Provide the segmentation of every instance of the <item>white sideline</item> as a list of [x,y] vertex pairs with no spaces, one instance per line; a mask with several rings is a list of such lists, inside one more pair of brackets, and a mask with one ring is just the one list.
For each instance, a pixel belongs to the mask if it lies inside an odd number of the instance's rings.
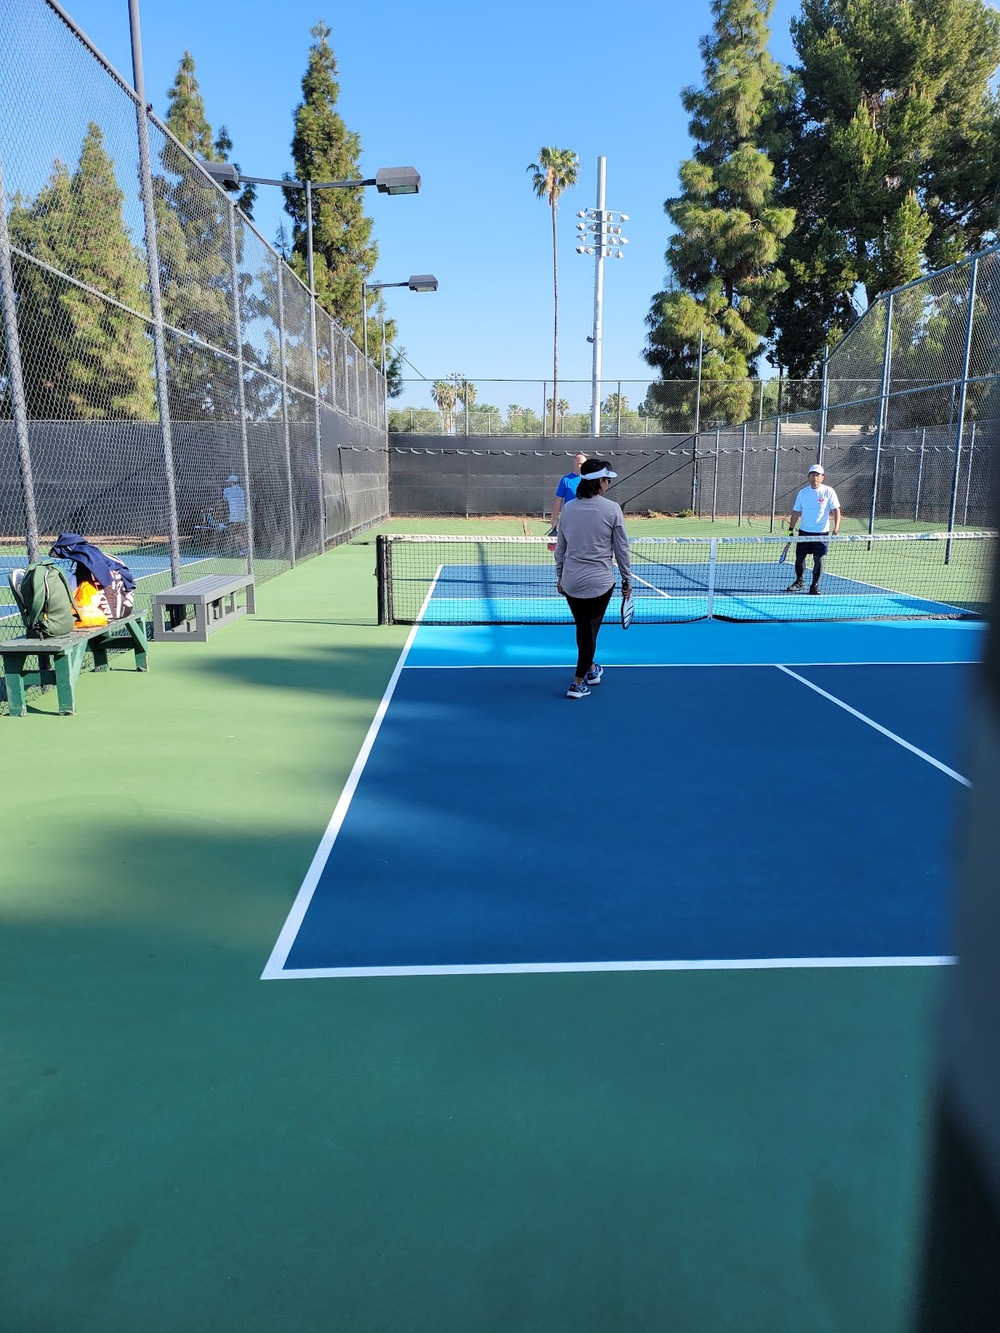
[[273,975],[289,979],[355,978],[478,975],[492,975],[658,971],[735,971],[840,968],[917,967],[948,966],[958,961],[952,956],[864,956],[860,957],[840,957],[698,960],[653,960],[550,962],[545,963],[370,966],[353,968],[313,968],[280,972]]
[[296,972],[285,972],[284,966],[319,882],[331,851],[341,828],[385,716],[420,624],[420,619],[432,595],[440,572],[439,568],[429,590],[416,625],[412,627],[340,797],[261,976],[261,981],[305,974]]
[[968,788],[972,786],[971,781],[932,756],[852,707],[845,702],[784,665],[776,664],[777,669],[787,674],[885,736]]

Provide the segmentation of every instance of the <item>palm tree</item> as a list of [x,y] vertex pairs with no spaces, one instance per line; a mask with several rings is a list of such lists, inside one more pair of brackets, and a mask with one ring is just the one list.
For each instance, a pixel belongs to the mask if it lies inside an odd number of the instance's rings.
[[577,183],[579,168],[578,156],[572,150],[544,147],[539,152],[537,163],[530,164],[525,170],[533,175],[532,185],[537,198],[546,200],[550,204],[552,223],[554,309],[553,372],[553,394],[551,414],[552,424],[552,434],[556,435],[556,416],[558,396],[558,274],[557,251],[557,208],[560,194]]
[[454,409],[459,395],[455,384],[448,381],[435,381],[431,388],[431,395],[441,414],[442,420],[442,433],[447,435],[454,434]]

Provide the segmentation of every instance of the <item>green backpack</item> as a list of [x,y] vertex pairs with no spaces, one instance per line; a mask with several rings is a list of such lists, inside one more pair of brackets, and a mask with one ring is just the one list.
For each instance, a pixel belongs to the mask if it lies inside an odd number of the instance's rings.
[[50,560],[44,559],[27,567],[15,592],[28,635],[41,638],[55,638],[71,634],[75,628],[77,617],[73,594],[68,578],[62,567]]

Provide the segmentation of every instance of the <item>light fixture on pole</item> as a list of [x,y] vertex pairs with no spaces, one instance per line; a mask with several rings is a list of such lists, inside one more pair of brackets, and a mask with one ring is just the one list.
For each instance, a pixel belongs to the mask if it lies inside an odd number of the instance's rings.
[[317,190],[361,188],[374,185],[381,194],[416,194],[420,188],[421,177],[414,167],[379,168],[374,177],[350,181],[319,182],[307,180],[265,178],[245,175],[232,163],[199,160],[199,165],[214,182],[228,192],[238,192],[244,182],[305,191],[307,280],[310,302],[310,336],[312,348],[312,369],[319,506],[320,550],[324,550],[326,542],[326,510],[319,400],[319,367],[316,322],[316,299],[314,274],[312,193]]
[[[363,279],[361,311],[363,330],[363,353],[368,360],[367,309],[367,296],[369,292],[394,287],[406,287],[413,292],[434,292],[438,290],[438,281],[434,275],[428,274],[412,275],[406,280],[401,282],[386,282],[370,283]],[[384,320],[383,321],[382,354],[382,372],[385,373],[385,353]]]
[[599,437],[601,424],[600,405],[602,362],[603,289],[603,267],[605,258],[624,258],[623,246],[629,242],[622,234],[622,223],[630,221],[627,214],[605,210],[606,157],[600,156],[597,162],[597,208],[578,212],[577,217],[583,220],[577,222],[578,239],[577,254],[595,255],[594,321],[592,337],[587,340],[592,343],[593,353],[591,421],[591,434]]
[[312,191],[331,189],[351,189],[375,185],[379,193],[390,195],[414,194],[420,191],[421,177],[415,168],[409,166],[379,169],[374,177],[350,181],[319,182],[308,180],[262,178],[244,174],[232,163],[200,160],[200,165],[213,180],[229,192],[238,192],[244,183],[271,185],[283,188],[303,190],[306,196],[307,261],[308,285],[311,296],[315,296],[312,230]]

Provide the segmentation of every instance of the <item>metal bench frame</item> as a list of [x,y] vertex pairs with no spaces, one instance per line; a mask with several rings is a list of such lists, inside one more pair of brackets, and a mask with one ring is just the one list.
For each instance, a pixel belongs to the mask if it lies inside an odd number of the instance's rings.
[[[153,594],[152,601],[154,639],[158,642],[167,641],[206,642],[210,634],[232,621],[255,611],[254,579],[251,574],[237,575],[207,575]],[[237,602],[237,595],[245,592],[245,603]],[[188,608],[192,608],[193,616],[188,616]]]

